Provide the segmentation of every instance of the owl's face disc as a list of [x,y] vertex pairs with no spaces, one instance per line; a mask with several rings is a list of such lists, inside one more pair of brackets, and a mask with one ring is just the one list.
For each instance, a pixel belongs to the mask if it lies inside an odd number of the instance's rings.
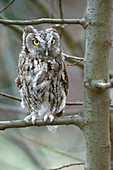
[[[27,48],[27,51],[33,54],[36,54],[45,56],[45,57],[53,55],[51,56],[54,56],[59,52],[60,52],[60,39],[58,34],[55,29],[51,28],[49,28],[44,31],[38,31],[32,27],[28,25],[27,30],[23,36],[23,40],[25,48]],[[30,27],[30,32],[28,28],[28,27]],[[26,28],[25,29],[26,31]]]

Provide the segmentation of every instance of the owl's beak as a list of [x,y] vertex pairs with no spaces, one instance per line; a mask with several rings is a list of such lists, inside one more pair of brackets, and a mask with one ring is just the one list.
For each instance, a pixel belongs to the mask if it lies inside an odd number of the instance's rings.
[[48,56],[48,48],[46,46],[46,56]]

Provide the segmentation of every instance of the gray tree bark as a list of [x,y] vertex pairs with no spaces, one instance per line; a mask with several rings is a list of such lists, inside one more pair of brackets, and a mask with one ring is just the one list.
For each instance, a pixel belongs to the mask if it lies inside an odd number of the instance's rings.
[[85,124],[83,128],[83,132],[85,136],[86,140],[86,155],[85,170],[110,170],[110,148],[109,123],[110,125],[109,118],[109,107],[110,103],[109,90],[106,88],[97,87],[96,85],[101,82],[106,84],[109,80],[109,56],[111,41],[111,37],[112,15],[112,0],[88,0],[87,3],[86,18],[87,22],[86,29],[86,49],[85,53],[84,76],[84,118]]

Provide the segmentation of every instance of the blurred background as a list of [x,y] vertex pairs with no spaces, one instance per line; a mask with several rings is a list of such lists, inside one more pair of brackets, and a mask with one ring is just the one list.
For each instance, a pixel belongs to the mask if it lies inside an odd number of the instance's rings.
[[[69,164],[77,162],[83,162],[85,159],[85,140],[83,135],[81,131],[78,127],[74,126],[59,126],[56,134],[53,134],[48,131],[46,127],[31,127],[15,129],[8,129],[4,131],[0,131],[0,170],[46,170],[62,166],[62,165]],[[19,90],[15,84],[15,78],[17,77],[17,73],[18,57],[21,50],[22,44],[22,31],[24,27],[20,26],[9,27],[1,24],[0,27],[0,91],[20,98]],[[16,0],[9,7],[0,14],[0,18],[15,20],[22,20],[44,18],[60,18],[59,1],[57,0]],[[67,54],[76,56],[80,57],[84,57],[85,37],[85,33],[81,25],[65,25],[63,29],[61,39],[62,47],[62,51]],[[79,63],[73,66],[67,66],[67,65],[76,62],[73,60],[66,60],[66,65],[68,74],[69,78],[69,94],[67,100],[69,102],[79,101],[83,101],[83,62]],[[21,109],[20,102],[0,96],[0,120],[11,120],[22,119],[26,116],[26,112]],[[80,18],[84,17],[87,4],[87,0],[62,0],[63,18]],[[66,114],[71,112],[74,114],[82,108],[82,106],[66,106]],[[33,26],[39,30],[45,29],[54,25],[43,24],[39,24],[41,25]],[[67,168],[70,170],[83,170],[85,166],[79,165],[81,166],[74,166]],[[9,0],[0,0],[0,10],[8,3],[11,1]],[[113,60],[111,57],[111,67],[112,69]],[[58,32],[60,32],[60,28],[57,28]],[[111,55],[112,57],[113,50],[111,50]],[[111,97],[113,96],[111,89]],[[112,76],[112,70],[111,73]]]

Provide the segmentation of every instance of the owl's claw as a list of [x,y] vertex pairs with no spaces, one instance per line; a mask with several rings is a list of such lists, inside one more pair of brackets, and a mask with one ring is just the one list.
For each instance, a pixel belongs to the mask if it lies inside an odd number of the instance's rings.
[[[32,124],[35,124],[35,122],[37,118],[37,113],[33,112],[32,113],[24,118],[24,121],[27,123],[29,123],[30,119],[32,120]],[[44,117],[44,122],[45,122],[49,119],[51,123],[54,119],[54,116],[52,114],[48,113],[46,113]]]
[[24,118],[24,120],[27,124],[31,118],[32,120],[32,124],[35,124],[35,122],[37,118],[37,114],[34,112],[31,113],[31,114]]
[[31,115],[29,115],[25,117],[24,120],[27,124],[31,118]]
[[33,113],[32,116],[32,123],[35,124],[37,118],[37,114],[35,113]]
[[46,114],[45,114],[44,118],[44,122],[45,122],[49,119],[51,123],[54,119],[54,116],[49,113],[48,113]]

